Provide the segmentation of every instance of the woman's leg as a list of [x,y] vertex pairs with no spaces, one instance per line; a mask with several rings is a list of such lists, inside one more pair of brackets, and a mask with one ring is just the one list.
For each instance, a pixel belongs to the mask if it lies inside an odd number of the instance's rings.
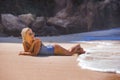
[[55,55],[63,55],[70,56],[74,54],[68,50],[67,50],[59,45],[55,44],[57,45],[54,45],[54,51]]
[[84,49],[79,45],[81,44],[78,44],[76,45],[70,49],[68,50],[71,52],[80,54],[85,53]]
[[69,50],[66,49],[57,44],[55,45],[54,46],[55,51],[54,49],[55,56],[56,55],[65,55],[70,56],[77,53],[80,54],[84,53],[86,52],[82,49],[84,48],[81,48],[80,44],[78,44],[73,47]]

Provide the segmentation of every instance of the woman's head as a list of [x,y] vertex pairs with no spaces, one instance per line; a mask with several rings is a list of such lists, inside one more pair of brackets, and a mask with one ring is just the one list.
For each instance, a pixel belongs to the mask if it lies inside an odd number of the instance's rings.
[[34,34],[32,30],[33,29],[31,29],[27,27],[28,28],[23,28],[21,32],[22,38],[24,43],[24,41],[32,41],[34,38]]

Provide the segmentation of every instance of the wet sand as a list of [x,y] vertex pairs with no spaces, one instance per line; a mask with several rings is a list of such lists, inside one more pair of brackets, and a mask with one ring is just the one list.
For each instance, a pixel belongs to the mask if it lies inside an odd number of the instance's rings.
[[[22,44],[18,42],[18,43],[1,42],[0,45],[0,80],[120,80],[120,74],[112,73],[107,73],[94,71],[85,69],[81,69],[78,65],[78,64],[77,60],[76,60],[78,56],[77,55],[69,56],[41,56],[37,57],[27,56],[19,56],[18,53],[23,50],[22,48]],[[76,43],[60,43],[63,47],[68,48],[74,45]],[[97,45],[98,44],[95,44],[81,43],[81,46],[85,48],[89,48],[89,47]],[[51,43],[45,43],[48,44],[53,44]],[[110,42],[112,41],[107,41]]]

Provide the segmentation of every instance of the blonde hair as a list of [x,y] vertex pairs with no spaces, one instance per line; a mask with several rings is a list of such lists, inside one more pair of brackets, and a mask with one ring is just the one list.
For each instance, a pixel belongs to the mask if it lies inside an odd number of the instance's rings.
[[28,28],[23,28],[21,32],[21,34],[23,42],[26,41],[26,35],[28,30],[29,32],[30,28],[26,27]]

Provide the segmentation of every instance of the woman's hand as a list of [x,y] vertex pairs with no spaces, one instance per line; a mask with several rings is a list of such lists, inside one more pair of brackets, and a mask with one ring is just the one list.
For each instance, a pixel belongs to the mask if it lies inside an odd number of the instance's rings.
[[28,52],[20,51],[19,55],[31,55],[31,52]]

